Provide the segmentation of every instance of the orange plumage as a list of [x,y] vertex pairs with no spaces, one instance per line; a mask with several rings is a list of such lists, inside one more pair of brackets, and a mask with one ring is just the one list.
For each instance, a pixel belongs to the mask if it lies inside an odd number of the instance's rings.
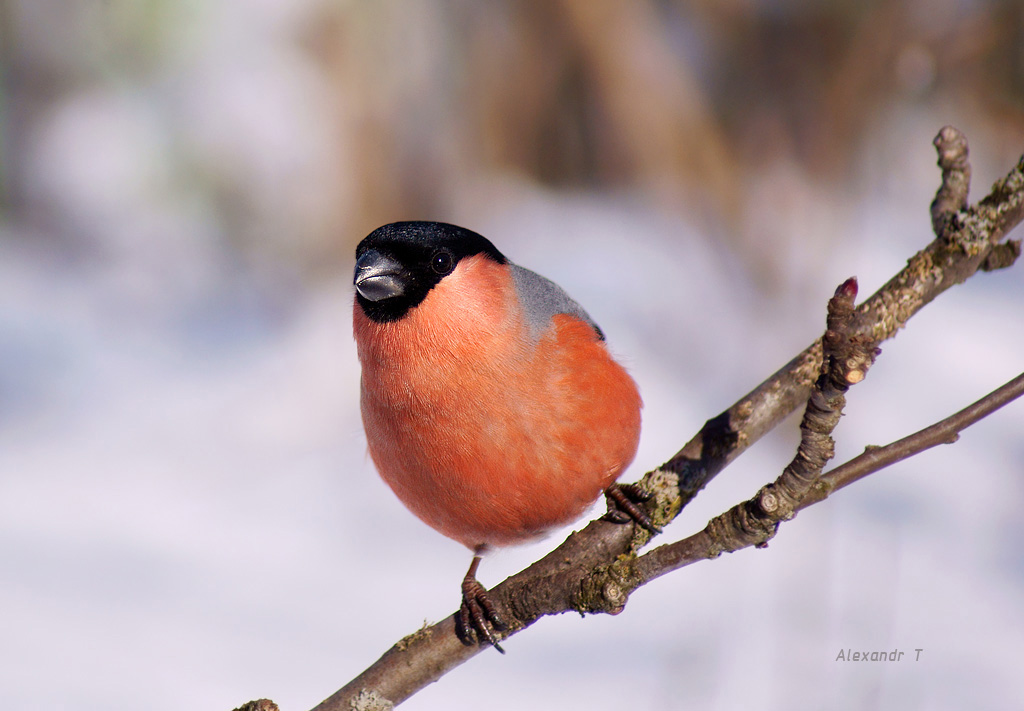
[[507,268],[477,255],[466,259],[431,291],[421,305],[399,321],[376,325],[355,305],[354,325],[363,371],[361,404],[370,454],[382,477],[411,511],[433,528],[474,550],[481,545],[505,545],[531,539],[549,529],[575,520],[620,474],[635,456],[640,430],[640,398],[633,380],[611,357],[591,326],[571,315],[557,314],[537,343],[531,343]]
[[[361,408],[371,457],[383,479],[410,510],[430,526],[479,553],[485,546],[501,546],[529,540],[579,517],[622,473],[635,456],[639,437],[641,401],[634,380],[610,356],[602,334],[584,310],[553,283],[507,261],[487,240],[468,230],[439,223],[398,223],[375,230],[357,249],[354,333],[362,369]],[[466,579],[485,593],[473,577],[476,561]],[[493,643],[489,630],[478,630]]]

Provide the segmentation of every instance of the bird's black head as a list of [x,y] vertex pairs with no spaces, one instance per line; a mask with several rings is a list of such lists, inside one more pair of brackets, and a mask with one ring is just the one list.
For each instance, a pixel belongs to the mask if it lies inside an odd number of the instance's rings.
[[460,260],[471,255],[482,254],[500,264],[507,264],[507,259],[484,237],[472,231],[451,224],[432,222],[397,222],[380,227],[363,239],[357,247],[354,280],[357,301],[369,319],[379,323],[398,320],[424,300],[431,289],[455,269]]

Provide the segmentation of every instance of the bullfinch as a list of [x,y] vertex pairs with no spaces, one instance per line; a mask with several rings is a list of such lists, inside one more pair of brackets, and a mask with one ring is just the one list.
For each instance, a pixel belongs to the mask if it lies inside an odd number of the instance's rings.
[[471,549],[475,555],[464,581],[456,631],[465,643],[488,642],[501,651],[493,631],[507,627],[475,575],[485,549],[533,540],[549,530],[576,520],[604,491],[614,520],[633,519],[654,531],[653,524],[638,503],[644,496],[635,488],[614,483],[635,457],[640,432],[642,403],[634,380],[610,355],[600,328],[582,307],[551,281],[508,260],[490,241],[475,232],[450,224],[431,222],[399,222],[373,230],[356,248],[354,334],[361,366],[361,411],[370,455],[380,475],[409,510],[434,529]]

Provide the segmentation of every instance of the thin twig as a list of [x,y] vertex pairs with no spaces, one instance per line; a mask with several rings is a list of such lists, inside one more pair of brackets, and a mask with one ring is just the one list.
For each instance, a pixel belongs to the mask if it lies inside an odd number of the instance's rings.
[[954,216],[967,206],[971,175],[971,168],[968,158],[968,147],[966,137],[958,130],[950,125],[942,129],[933,141],[939,156],[938,163],[942,171],[942,183],[931,206],[932,225],[936,236],[941,238],[947,231]]
[[1001,387],[966,408],[935,424],[885,446],[868,448],[864,453],[826,473],[799,504],[798,510],[823,500],[834,492],[886,467],[939,445],[955,443],[960,432],[1024,394],[1024,372]]

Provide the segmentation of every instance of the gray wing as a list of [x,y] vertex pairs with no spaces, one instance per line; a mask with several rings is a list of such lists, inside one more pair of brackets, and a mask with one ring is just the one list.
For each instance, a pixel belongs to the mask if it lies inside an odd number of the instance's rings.
[[602,331],[585,310],[560,287],[552,281],[525,268],[509,263],[518,297],[524,306],[532,337],[536,339],[548,326],[551,317],[557,314],[569,314],[581,319],[592,327],[600,339],[604,341],[604,335]]

